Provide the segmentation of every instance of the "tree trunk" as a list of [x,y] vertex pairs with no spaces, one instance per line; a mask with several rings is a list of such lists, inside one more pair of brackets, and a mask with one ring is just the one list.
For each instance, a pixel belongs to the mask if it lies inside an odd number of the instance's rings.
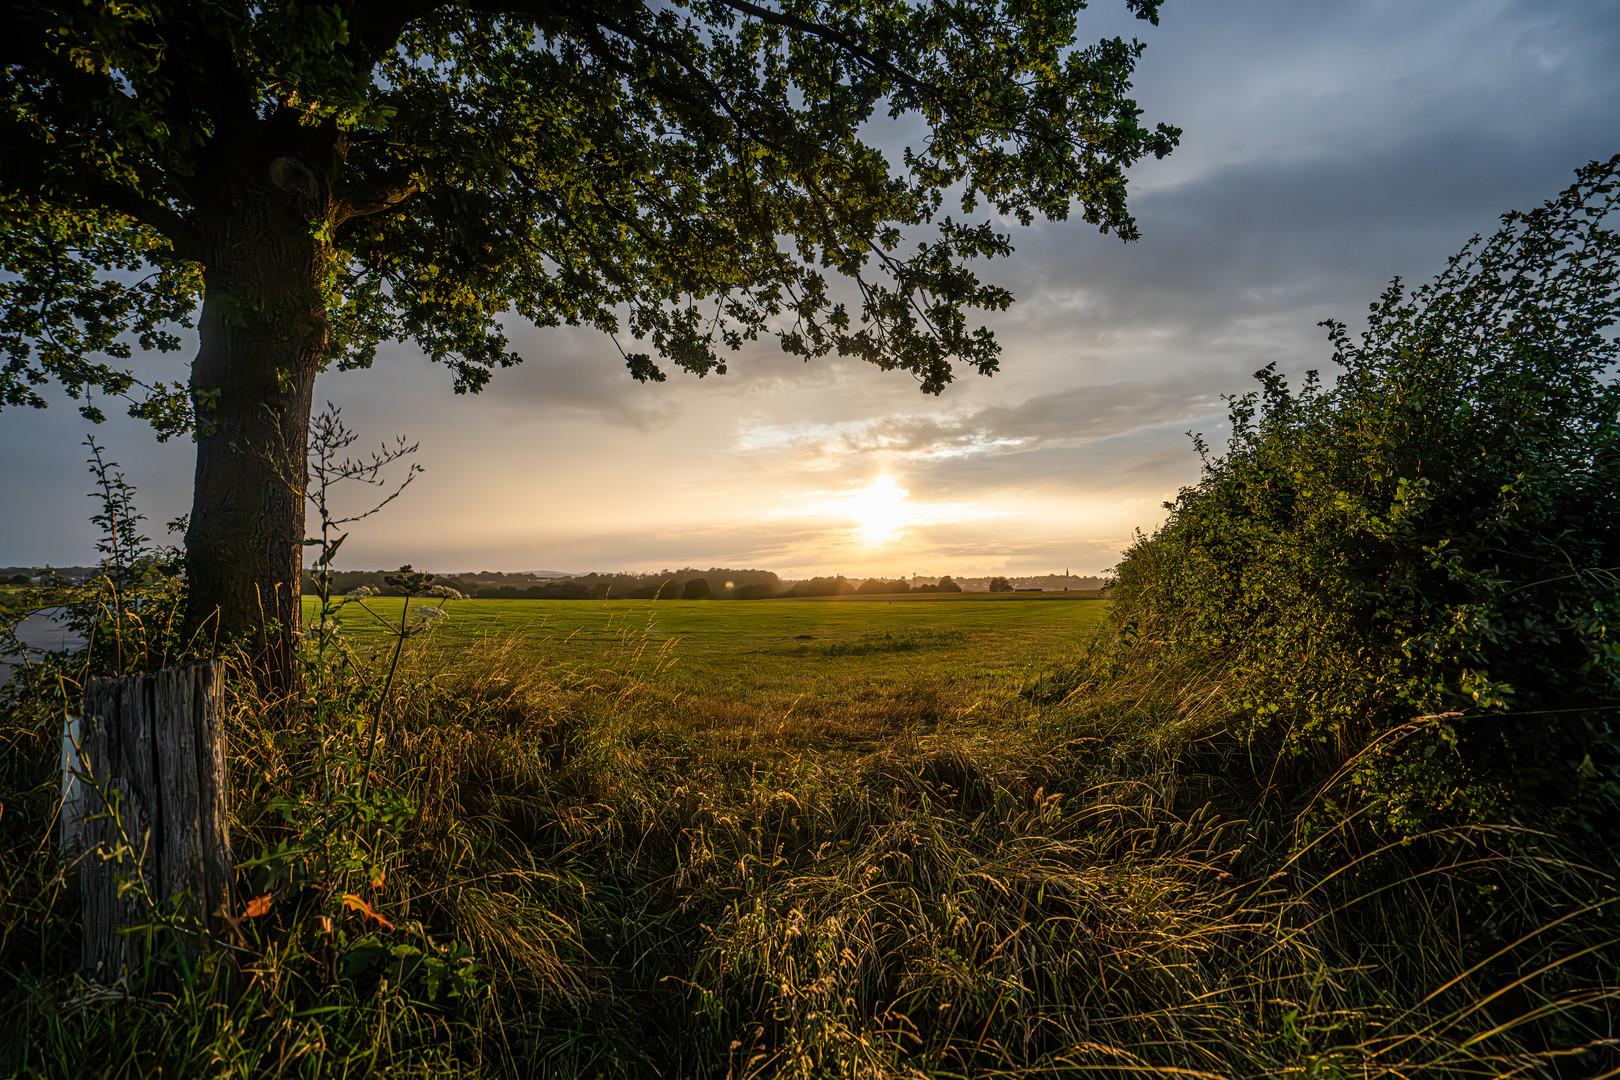
[[200,956],[203,932],[223,927],[218,911],[231,908],[231,853],[228,833],[224,735],[221,726],[223,674],[219,661],[207,661],[143,675],[91,679],[86,687],[74,780],[87,779],[76,796],[82,806],[78,837],[63,837],[68,850],[83,850],[80,866],[83,929],[82,970],[87,980],[108,983],[145,974],[154,939],[137,928],[160,931],[178,956],[190,962]]
[[[263,689],[282,695],[296,688],[302,542],[304,538],[306,447],[314,381],[328,342],[323,293],[331,256],[320,234],[328,212],[333,149],[330,132],[266,122],[245,151],[237,151],[208,186],[213,198],[203,208],[205,264],[199,351],[193,365],[190,388],[197,415],[197,457],[193,506],[186,538],[189,591],[188,629],[208,640],[230,640],[249,647]],[[306,159],[325,165],[319,176]]]

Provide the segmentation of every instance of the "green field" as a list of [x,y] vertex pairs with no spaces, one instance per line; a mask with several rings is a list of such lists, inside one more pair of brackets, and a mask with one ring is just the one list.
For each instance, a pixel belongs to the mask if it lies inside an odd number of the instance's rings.
[[[459,600],[444,605],[450,617],[407,645],[408,651],[442,669],[461,660],[502,655],[507,670],[536,670],[557,683],[633,683],[656,694],[687,728],[769,728],[776,737],[798,734],[796,741],[869,743],[903,728],[945,720],[961,721],[1016,696],[1017,690],[1083,648],[1107,606],[1095,598],[1064,599],[1063,594],[1027,594],[1002,598],[848,599],[715,602],[651,601]],[[402,600],[378,598],[347,606],[340,615],[344,637],[362,656],[393,646],[383,622],[398,626]],[[306,598],[306,619],[313,620],[315,604]]]

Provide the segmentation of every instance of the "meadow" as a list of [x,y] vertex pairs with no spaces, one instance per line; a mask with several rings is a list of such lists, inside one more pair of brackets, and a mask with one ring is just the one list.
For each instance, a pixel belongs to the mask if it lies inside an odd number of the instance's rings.
[[[414,649],[451,668],[472,655],[499,653],[562,684],[577,685],[595,678],[633,678],[679,713],[686,726],[794,731],[804,740],[829,747],[853,741],[863,746],[894,733],[893,716],[927,700],[933,710],[963,720],[989,708],[1006,708],[1021,687],[1084,646],[1107,608],[1095,597],[1031,593],[919,599],[854,598],[715,602],[651,601],[454,600],[441,608],[449,617],[432,623]],[[361,651],[391,648],[404,601],[375,596],[338,612],[345,638]],[[422,610],[438,601],[418,602],[405,624],[423,626]],[[317,601],[306,597],[306,619],[316,618]]]

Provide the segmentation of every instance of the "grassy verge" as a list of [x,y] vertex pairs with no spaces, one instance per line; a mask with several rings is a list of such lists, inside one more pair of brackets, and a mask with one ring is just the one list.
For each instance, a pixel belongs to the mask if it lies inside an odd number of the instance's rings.
[[[1063,664],[1037,664],[1014,641],[1018,626],[838,624],[801,643],[785,624],[704,639],[646,624],[572,653],[586,629],[410,644],[392,684],[363,645],[313,681],[307,702],[270,705],[239,689],[230,713],[234,832],[243,885],[239,938],[172,993],[93,989],[77,981],[76,893],[51,844],[58,719],[15,693],[4,716],[0,832],[0,1073],[31,1076],[1189,1076],[1596,1076],[1616,1067],[1613,859],[1518,830],[1479,829],[1356,850],[1315,812],[1333,789],[1291,791],[1222,732],[1207,679],[1118,667],[1118,654],[1073,637]],[[962,605],[956,610],[1075,609],[1095,605]]]

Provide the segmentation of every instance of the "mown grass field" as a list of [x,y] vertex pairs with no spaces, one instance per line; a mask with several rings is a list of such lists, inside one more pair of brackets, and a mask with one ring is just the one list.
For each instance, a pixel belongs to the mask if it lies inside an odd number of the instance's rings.
[[[994,598],[969,595],[965,598],[891,599],[818,599],[727,602],[649,601],[458,600],[444,605],[449,616],[407,647],[441,667],[495,652],[517,667],[532,667],[554,681],[575,685],[595,679],[631,680],[680,712],[680,723],[691,727],[767,731],[830,748],[843,740],[862,748],[921,718],[962,722],[1006,708],[1028,684],[1084,646],[1107,608],[1096,598],[1067,600],[1060,594],[1028,594]],[[398,627],[402,600],[374,597],[339,613],[345,636],[364,654],[393,646],[384,624]],[[314,601],[306,600],[306,618],[316,615]]]

